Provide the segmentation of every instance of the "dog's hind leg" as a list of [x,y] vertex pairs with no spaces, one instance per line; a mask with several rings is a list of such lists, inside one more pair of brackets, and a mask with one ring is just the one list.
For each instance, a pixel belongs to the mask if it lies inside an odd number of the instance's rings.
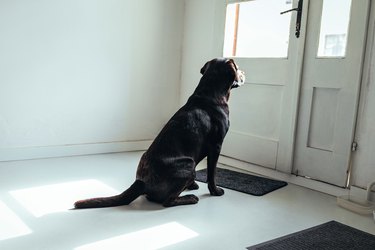
[[165,207],[169,207],[181,205],[185,205],[194,204],[198,203],[199,199],[197,196],[190,194],[192,195],[186,195],[174,198],[169,199],[164,202],[163,205]]
[[184,191],[187,187],[189,189],[192,185],[192,183],[195,184],[194,179],[186,178],[175,178],[177,179],[173,182],[174,184],[174,188],[170,190],[168,197],[163,203],[163,206],[168,207],[181,205],[185,205],[194,204],[198,203],[199,199],[197,196],[191,194],[189,195],[179,196],[183,190]]
[[174,173],[171,182],[174,185],[171,185],[167,193],[166,199],[163,202],[163,206],[168,207],[181,205],[196,204],[199,200],[198,196],[193,195],[189,195],[179,196],[185,189],[197,189],[198,187],[194,180],[195,178],[195,173],[194,169],[195,167],[195,163],[193,159],[184,157],[182,158],[177,158],[170,164],[173,165]]
[[194,181],[189,185],[188,184],[187,189],[190,190],[195,190],[199,189],[199,185]]
[[[175,189],[171,191],[168,198],[163,202],[163,206],[168,207],[176,206],[181,205],[185,205],[194,204],[198,203],[199,199],[197,196],[191,194],[189,195],[179,196],[184,189],[185,189],[184,186],[178,185],[177,187],[177,184]],[[182,182],[186,180],[180,180]]]

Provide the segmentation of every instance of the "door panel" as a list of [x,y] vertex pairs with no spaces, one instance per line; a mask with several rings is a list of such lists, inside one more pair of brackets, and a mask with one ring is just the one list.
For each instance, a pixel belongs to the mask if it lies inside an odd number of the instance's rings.
[[[227,12],[225,30],[221,20],[225,20],[226,8],[226,1],[217,1],[217,25],[216,32],[220,34],[215,37],[224,37],[223,31],[226,30],[225,41],[220,47],[216,45],[221,39],[217,39],[214,43],[218,48],[218,54],[228,57],[234,57],[235,61],[246,74],[246,84],[240,88],[232,91],[229,102],[231,126],[223,145],[222,154],[231,157],[265,167],[289,173],[292,171],[292,156],[296,119],[299,85],[300,69],[299,65],[302,60],[304,43],[295,37],[296,12],[291,12],[283,15],[279,13],[298,5],[298,0],[290,1],[271,0],[235,1],[228,0],[229,8],[233,12]],[[240,6],[232,5],[240,1]],[[228,31],[228,25],[234,27]],[[228,54],[233,52],[234,50],[238,54]],[[237,21],[238,27],[233,26]],[[237,47],[233,46],[237,40]],[[236,39],[231,38],[237,34]],[[305,36],[302,31],[301,37]],[[237,7],[237,15],[235,11]]]
[[248,74],[246,74],[246,83],[278,85],[284,85],[288,78],[288,68],[291,62],[286,58],[280,58],[278,59],[274,58],[270,59],[264,58],[256,58],[252,59],[248,58],[235,58],[237,64],[241,66],[241,68],[248,69]]
[[333,151],[333,137],[335,129],[336,121],[336,117],[338,102],[338,97],[339,89],[333,88],[329,88],[313,87],[312,91],[311,106],[310,117],[310,121],[307,142],[307,146],[311,148],[321,149],[327,151]]
[[[361,78],[362,66],[369,5],[369,0],[351,0],[350,20],[348,30],[345,35],[347,40],[344,56],[341,54],[322,57],[319,51],[319,36],[323,31],[319,28],[325,26],[320,23],[325,20],[334,21],[329,19],[322,19],[322,13],[323,7],[332,4],[338,4],[337,0],[315,0],[309,2],[309,9],[304,61],[299,114],[294,166],[294,173],[334,184],[342,187],[346,185],[347,175],[351,150],[351,146],[357,109],[358,94]],[[344,34],[332,34],[326,33],[326,48],[328,52],[332,53],[332,37],[340,37]],[[332,13],[334,6],[330,6],[331,16],[338,17],[346,14],[337,7],[335,13]],[[343,45],[336,42],[337,48]]]
[[275,168],[277,155],[281,116],[280,109],[282,103],[284,86],[280,85],[262,84],[246,84],[237,91],[232,91],[230,102],[231,112],[231,127],[224,144],[222,153],[225,155],[270,168]]
[[262,138],[257,136],[253,136],[239,131],[230,130],[227,135],[223,147],[222,154],[226,156],[248,162],[265,167],[275,169],[276,158],[277,154],[278,146],[278,141],[266,138]]

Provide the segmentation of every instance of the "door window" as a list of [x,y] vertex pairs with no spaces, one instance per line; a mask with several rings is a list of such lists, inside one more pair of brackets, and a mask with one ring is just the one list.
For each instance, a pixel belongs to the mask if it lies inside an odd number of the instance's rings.
[[350,18],[351,0],[324,0],[323,5],[321,21],[318,53],[318,57],[345,57],[346,51],[346,46],[348,34],[348,29]]
[[289,34],[291,17],[291,13],[280,15],[281,11],[292,8],[292,0],[254,0],[238,3],[232,3],[227,5],[224,47],[223,56],[228,57],[265,58],[285,58],[288,56]]

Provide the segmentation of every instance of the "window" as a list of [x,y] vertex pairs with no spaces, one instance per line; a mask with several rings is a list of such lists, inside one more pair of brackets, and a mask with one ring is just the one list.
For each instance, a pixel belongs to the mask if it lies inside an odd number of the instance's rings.
[[324,0],[323,5],[321,22],[320,31],[319,46],[318,51],[318,57],[344,57],[346,53],[347,34],[350,18],[351,0]]
[[288,55],[289,33],[290,29],[291,12],[281,16],[279,12],[292,8],[292,0],[254,0],[238,3],[228,4],[226,14],[225,36],[223,53],[225,57],[270,58],[286,58]]

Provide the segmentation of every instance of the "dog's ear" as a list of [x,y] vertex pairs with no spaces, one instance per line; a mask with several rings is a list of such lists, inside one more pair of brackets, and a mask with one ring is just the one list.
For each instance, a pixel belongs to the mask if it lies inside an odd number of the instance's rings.
[[226,63],[231,65],[236,72],[238,69],[238,68],[236,64],[233,59],[228,59],[226,62]]
[[200,72],[202,75],[206,72],[209,67],[210,62],[209,62],[205,63],[205,65],[201,68]]

